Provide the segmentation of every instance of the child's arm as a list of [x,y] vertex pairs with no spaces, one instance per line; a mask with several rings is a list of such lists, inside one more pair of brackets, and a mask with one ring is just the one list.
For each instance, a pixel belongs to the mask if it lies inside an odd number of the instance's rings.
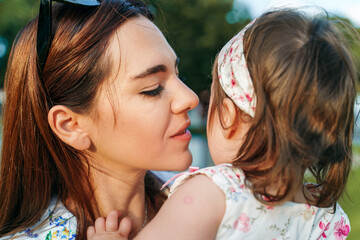
[[[182,185],[178,187],[177,191],[165,202],[158,213],[135,238],[135,240],[150,240],[154,239],[159,240],[184,240],[182,239],[191,240],[207,240],[215,238],[218,228],[222,220],[225,210],[225,195],[209,178],[203,175],[198,175],[193,177]],[[116,211],[111,211],[106,219],[102,218],[97,219],[95,223],[95,227],[89,227],[87,234],[88,240],[100,240],[105,239],[122,240],[126,240],[131,228],[131,223],[129,219],[125,218],[118,225],[118,218],[120,218],[120,212]]]
[[139,233],[135,239],[140,240],[144,240],[155,239],[159,240],[164,239],[168,240],[185,239],[189,240],[193,239],[200,240],[214,239],[225,212],[225,195],[209,178],[203,175],[198,175],[193,177],[178,188],[176,192],[167,200],[153,220]]

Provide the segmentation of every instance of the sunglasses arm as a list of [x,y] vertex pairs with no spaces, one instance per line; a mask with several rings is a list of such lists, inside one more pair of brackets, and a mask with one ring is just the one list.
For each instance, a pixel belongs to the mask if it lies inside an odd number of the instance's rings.
[[40,0],[40,12],[38,20],[37,42],[37,50],[40,68],[43,69],[44,65],[45,65],[46,57],[47,56],[50,43],[52,27],[51,22],[52,24],[51,18],[52,20],[52,10],[51,12],[52,5],[52,1],[50,0]]

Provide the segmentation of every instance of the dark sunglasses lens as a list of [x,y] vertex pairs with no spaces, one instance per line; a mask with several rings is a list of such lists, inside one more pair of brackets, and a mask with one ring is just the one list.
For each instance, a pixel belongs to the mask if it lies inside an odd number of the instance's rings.
[[55,0],[56,2],[67,3],[78,5],[89,6],[95,6],[100,5],[101,1],[99,0]]
[[51,35],[51,2],[54,1],[59,2],[65,4],[70,4],[82,6],[96,6],[100,5],[102,0],[40,0],[40,8],[38,25],[37,42],[37,50],[39,58],[39,64],[42,70],[45,63],[51,41],[50,37]]

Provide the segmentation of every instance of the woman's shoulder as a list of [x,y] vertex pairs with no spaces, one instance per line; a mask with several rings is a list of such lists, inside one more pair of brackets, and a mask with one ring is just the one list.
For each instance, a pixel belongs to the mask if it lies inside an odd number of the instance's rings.
[[77,224],[75,216],[69,211],[65,207],[57,198],[52,198],[52,199],[42,218],[34,225],[21,232],[8,236],[1,238],[1,240],[10,239],[40,239],[44,240],[59,239],[75,239],[76,235]]

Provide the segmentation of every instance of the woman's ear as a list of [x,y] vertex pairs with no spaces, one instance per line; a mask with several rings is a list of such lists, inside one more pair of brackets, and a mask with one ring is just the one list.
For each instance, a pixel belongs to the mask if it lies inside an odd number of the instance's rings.
[[224,128],[223,133],[226,138],[229,138],[233,136],[234,132],[235,129],[236,131],[236,124],[237,114],[238,116],[237,108],[232,100],[228,98],[224,98],[222,104],[221,115],[220,113],[221,118],[220,120]]
[[80,120],[82,116],[72,111],[68,108],[62,105],[56,105],[49,110],[48,117],[48,121],[51,128],[54,133],[64,142],[69,145],[78,150],[86,150],[90,148],[91,144],[91,140],[86,131],[84,130]]

